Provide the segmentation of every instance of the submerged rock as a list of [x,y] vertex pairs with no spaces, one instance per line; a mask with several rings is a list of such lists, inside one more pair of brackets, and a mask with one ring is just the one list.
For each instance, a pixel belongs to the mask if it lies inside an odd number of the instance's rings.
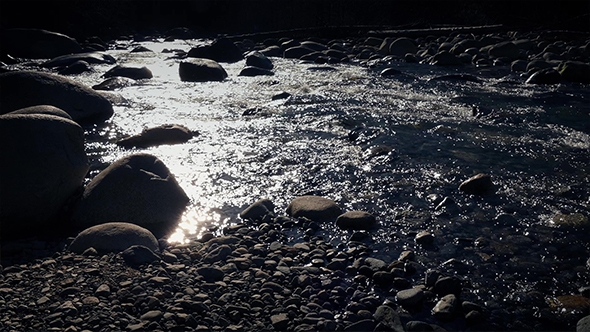
[[286,211],[288,215],[295,218],[304,217],[314,221],[327,221],[336,219],[342,212],[340,208],[333,200],[317,196],[303,196],[294,199],[288,206]]
[[88,87],[67,78],[57,75],[31,71],[0,73],[0,103],[2,107],[0,113],[6,113],[26,107],[40,105],[49,105],[57,107],[68,113],[72,119],[82,125],[98,123],[105,121],[113,115],[113,109],[111,103],[100,94]]
[[70,251],[80,254],[90,248],[94,248],[98,253],[102,254],[110,252],[120,252],[134,245],[141,245],[145,246],[153,251],[159,251],[158,241],[150,231],[144,228],[134,224],[122,222],[111,222],[98,225],[86,229],[77,235],[69,246]]
[[163,162],[154,156],[146,154],[134,154],[118,160],[97,175],[86,188],[82,198],[75,210],[73,218],[73,226],[77,228],[85,228],[112,221],[121,221],[133,223],[148,229],[158,237],[165,235],[177,224],[189,200],[185,193]]
[[3,239],[15,236],[29,236],[36,233],[65,226],[63,219],[58,219],[58,215],[65,205],[78,190],[82,188],[84,178],[89,168],[89,164],[84,148],[84,140],[83,129],[76,123],[66,118],[44,114],[11,114],[0,116],[0,149],[3,161],[0,165],[0,219],[2,223],[2,235]]
[[168,144],[168,145],[184,143],[191,139],[195,133],[189,129],[181,125],[163,125],[157,127],[144,129],[141,133],[121,140],[117,142],[117,145],[129,148],[134,147],[144,148],[154,146]]

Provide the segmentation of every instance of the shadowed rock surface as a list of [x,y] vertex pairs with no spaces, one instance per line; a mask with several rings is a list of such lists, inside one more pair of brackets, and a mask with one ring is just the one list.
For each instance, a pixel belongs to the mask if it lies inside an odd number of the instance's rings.
[[112,252],[120,252],[134,245],[142,245],[147,247],[153,251],[158,252],[159,250],[158,242],[152,233],[146,229],[135,224],[120,222],[112,222],[94,226],[84,230],[77,235],[72,242],[69,248],[72,252],[81,254],[89,248],[93,248],[100,254]]

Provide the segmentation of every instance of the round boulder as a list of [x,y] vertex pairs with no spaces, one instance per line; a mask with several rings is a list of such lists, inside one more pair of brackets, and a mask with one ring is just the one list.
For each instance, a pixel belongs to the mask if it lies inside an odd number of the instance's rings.
[[84,148],[83,129],[76,123],[63,117],[44,114],[10,114],[0,116],[0,152],[3,161],[0,165],[0,217],[3,237],[21,236],[43,231],[48,228],[59,228],[58,215],[71,197],[82,187],[84,178],[89,168],[88,160]]
[[316,51],[310,48],[302,46],[296,46],[287,49],[284,51],[283,56],[285,58],[289,58],[298,59],[306,55],[316,52]]
[[330,221],[335,219],[342,214],[341,208],[332,200],[322,197],[309,195],[296,198],[289,204],[286,211],[288,215],[295,218],[304,217],[314,221]]
[[518,46],[510,41],[498,43],[492,46],[488,50],[488,55],[489,55],[495,58],[501,58],[505,57],[514,60],[518,58],[520,54],[520,50]]
[[224,62],[231,63],[239,61],[243,59],[243,55],[241,51],[234,42],[226,38],[221,38],[214,41],[211,45],[192,48],[188,53],[188,57],[200,58],[204,58],[213,60],[219,62]]
[[265,69],[257,67],[251,66],[247,66],[241,70],[238,76],[246,76],[250,77],[257,76],[271,76],[275,74],[272,71]]
[[42,105],[51,105],[59,108],[68,113],[74,121],[82,125],[104,122],[113,115],[113,109],[111,103],[104,97],[92,89],[70,79],[57,75],[46,73],[30,71],[21,71],[17,72],[9,72],[0,74],[0,102],[1,108],[0,113],[6,113],[31,106]]
[[114,221],[123,221],[136,224],[148,229],[158,237],[168,234],[178,222],[189,200],[187,196],[163,162],[153,155],[145,154],[135,154],[123,158],[115,162],[97,175],[86,187],[82,197],[74,212],[73,219],[73,226],[82,229],[96,225]]
[[76,62],[80,61],[84,61],[90,64],[112,64],[116,62],[115,58],[103,52],[98,51],[94,52],[90,52],[71,54],[64,55],[56,57],[41,64],[42,67],[51,68],[57,67],[68,66]]
[[91,247],[101,254],[111,252],[121,252],[134,245],[142,245],[156,252],[159,251],[159,247],[158,242],[154,235],[148,230],[144,228],[134,224],[122,222],[111,222],[91,227],[79,233],[70,245],[69,250],[76,253],[80,254]]
[[257,51],[253,51],[246,56],[246,66],[251,66],[269,70],[272,70],[274,66],[273,64],[267,56],[262,53]]
[[533,74],[527,79],[526,84],[557,84],[561,81],[562,77],[559,72],[552,68],[547,68],[539,70]]
[[202,58],[196,58],[192,59],[188,59],[180,63],[179,70],[179,74],[182,81],[196,82],[217,81],[222,81],[228,76],[225,70],[220,64],[213,60]]
[[558,68],[560,74],[562,78],[566,80],[571,82],[586,83],[586,84],[590,83],[590,64],[582,62],[574,61],[567,61],[560,64]]
[[3,53],[9,54],[16,57],[39,59],[52,58],[67,54],[81,52],[81,47],[76,40],[68,36],[59,33],[38,29],[19,29],[8,29],[2,33],[2,41]]
[[493,184],[490,176],[486,174],[480,173],[466,180],[460,184],[459,189],[460,190],[468,194],[479,195],[484,195],[488,194],[493,193],[494,189],[494,185]]
[[397,39],[393,41],[389,47],[389,54],[392,55],[402,57],[408,53],[415,54],[418,50],[413,40],[403,37]]
[[464,63],[458,57],[447,51],[441,51],[436,54],[430,58],[429,63],[434,65],[449,66],[457,65],[461,65]]
[[117,65],[106,72],[101,76],[105,78],[116,77],[125,77],[130,78],[135,80],[144,79],[151,79],[153,76],[152,72],[145,66],[140,68],[138,67],[126,67]]
[[367,212],[361,211],[350,211],[338,216],[336,222],[336,226],[342,229],[359,230],[369,230],[375,228],[377,224],[375,216]]
[[43,114],[56,116],[64,118],[69,120],[73,120],[70,115],[64,111],[56,107],[48,105],[38,105],[20,109],[7,114]]
[[274,204],[268,199],[261,199],[251,205],[240,213],[240,217],[245,220],[252,220],[256,221],[263,220],[267,215],[274,218]]

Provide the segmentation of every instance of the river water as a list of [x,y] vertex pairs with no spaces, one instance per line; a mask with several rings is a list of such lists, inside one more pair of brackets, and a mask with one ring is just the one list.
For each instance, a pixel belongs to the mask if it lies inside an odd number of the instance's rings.
[[[589,216],[590,142],[590,92],[586,86],[571,83],[545,86],[527,85],[507,68],[443,67],[397,62],[372,68],[355,63],[320,66],[290,59],[272,58],[275,76],[238,77],[245,61],[222,65],[230,76],[222,82],[180,82],[177,60],[163,49],[187,51],[204,40],[140,43],[155,52],[131,53],[127,50],[109,50],[120,65],[149,67],[155,77],[113,92],[115,114],[104,126],[87,129],[87,151],[93,164],[89,180],[110,163],[130,153],[147,152],[160,158],[169,168],[192,201],[176,233],[169,240],[173,242],[187,242],[204,232],[240,222],[238,213],[260,198],[271,198],[281,215],[292,198],[309,193],[334,199],[344,210],[364,210],[376,215],[380,225],[370,241],[375,256],[391,262],[404,250],[415,250],[418,261],[430,268],[446,268],[450,265],[468,278],[471,297],[490,308],[505,308],[512,313],[511,319],[541,314],[535,303],[535,293],[546,297],[577,294],[580,287],[590,285],[586,264],[590,254],[588,229],[556,225],[559,220],[586,222]],[[185,144],[144,149],[124,149],[115,145],[116,140],[162,124],[181,124],[201,133]],[[490,174],[497,190],[494,196],[476,197],[463,194],[457,188],[462,181],[478,173]],[[351,234],[323,224],[319,234],[341,248]],[[102,82],[100,75],[112,65],[98,65],[95,72],[72,77],[90,86]],[[422,248],[414,243],[414,234],[425,229],[435,234],[435,248]],[[385,66],[396,68],[404,74],[386,78],[378,75]],[[458,73],[473,74],[478,81],[436,77]],[[288,91],[290,98],[272,100],[272,96]],[[441,198],[453,202],[437,208]],[[252,115],[242,115],[251,108],[256,108]]]

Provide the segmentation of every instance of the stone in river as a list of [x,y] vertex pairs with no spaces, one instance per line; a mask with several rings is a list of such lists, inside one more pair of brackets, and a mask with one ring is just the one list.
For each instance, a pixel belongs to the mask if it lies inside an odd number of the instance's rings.
[[434,328],[430,324],[420,321],[409,321],[406,325],[406,330],[409,332],[423,332],[434,331]]
[[238,75],[239,76],[247,76],[251,77],[256,76],[271,76],[275,74],[272,71],[265,69],[257,67],[252,66],[248,66],[244,68],[243,68]]
[[50,68],[68,66],[79,61],[84,61],[90,64],[114,64],[116,61],[116,59],[110,55],[106,53],[97,51],[98,52],[90,52],[71,54],[64,55],[56,57],[41,64],[42,67]]
[[64,111],[56,107],[48,105],[39,105],[23,108],[6,114],[43,114],[56,116],[64,118],[69,120],[73,120],[70,115]]
[[21,71],[17,72],[9,72],[0,74],[0,102],[1,108],[0,113],[6,113],[26,107],[40,105],[49,105],[57,107],[68,113],[74,121],[82,125],[104,122],[113,115],[113,109],[111,103],[104,97],[92,89],[70,79],[57,75],[46,73],[30,71]]
[[432,245],[434,242],[434,235],[431,233],[427,231],[420,231],[415,237],[415,242],[421,245]]
[[39,29],[26,29],[18,28],[16,29],[8,29],[3,32],[2,41],[3,53],[9,54],[16,57],[37,59],[52,58],[66,54],[77,53],[81,51],[81,47],[75,39],[63,34]]
[[441,51],[430,58],[429,63],[433,65],[446,66],[462,65],[464,63],[458,57],[452,54],[447,51]]
[[186,142],[192,138],[194,134],[194,132],[182,125],[164,125],[156,127],[144,129],[141,133],[118,141],[117,145],[129,148],[134,147],[143,148],[167,144],[169,145],[178,144]]
[[224,62],[231,63],[239,61],[243,59],[243,55],[241,51],[234,42],[227,38],[219,38],[214,41],[211,45],[203,46],[196,47],[191,49],[188,53],[188,57],[210,59],[219,62]]
[[490,46],[487,51],[489,55],[495,58],[500,58],[505,57],[514,60],[518,58],[520,54],[520,48],[511,41],[506,41],[508,42],[503,42]]
[[222,81],[228,76],[226,72],[220,64],[213,60],[202,58],[196,58],[192,59],[188,59],[180,63],[179,68],[179,74],[182,81],[196,82],[217,81]]
[[148,229],[158,237],[165,235],[177,224],[189,201],[187,196],[163,162],[156,157],[148,154],[135,154],[120,159],[98,174],[87,186],[80,201],[75,209],[73,216],[73,226],[77,228],[85,228],[115,220],[133,223]]
[[336,226],[342,229],[361,230],[367,230],[375,228],[377,224],[375,216],[367,212],[361,211],[350,211],[338,216],[336,222]]
[[268,199],[261,199],[251,205],[240,213],[240,217],[245,220],[262,221],[267,215],[274,218],[274,204]]
[[157,241],[152,233],[148,230],[135,224],[119,222],[111,222],[91,227],[81,232],[71,243],[69,249],[74,252],[80,254],[87,249],[92,247],[100,253],[115,252],[120,252],[134,245],[142,245],[147,247],[153,251],[159,251],[159,246]]
[[111,77],[100,83],[91,87],[95,90],[106,90],[110,91],[118,89],[125,87],[130,86],[135,83],[135,80],[129,78],[123,77]]
[[389,54],[395,56],[404,57],[408,53],[415,54],[418,50],[413,40],[405,37],[397,39],[393,41],[389,47]]
[[296,46],[287,49],[284,51],[283,56],[285,58],[291,58],[298,59],[306,55],[316,52],[316,51],[310,48],[302,46]]
[[576,61],[567,61],[562,63],[558,66],[558,70],[562,78],[566,80],[571,82],[586,83],[590,83],[590,64],[582,62]]
[[274,66],[273,64],[267,56],[260,52],[256,51],[249,53],[246,57],[246,66],[251,66],[269,70],[272,70]]
[[332,200],[323,197],[315,196],[303,196],[294,199],[288,206],[286,211],[288,215],[295,218],[304,217],[314,221],[326,221],[335,220],[342,212],[339,206]]
[[468,194],[478,195],[482,195],[491,194],[494,192],[494,186],[490,176],[486,174],[480,173],[466,180],[460,184],[459,189],[460,190]]
[[457,297],[453,294],[449,294],[444,296],[441,300],[440,299],[432,310],[432,315],[437,319],[443,321],[449,321],[454,318],[457,307],[458,301]]
[[526,80],[525,84],[558,84],[562,78],[559,72],[552,68],[548,68],[539,70],[533,74]]
[[279,313],[281,314],[272,315],[270,318],[272,324],[275,330],[280,331],[286,330],[290,321],[289,317],[284,313]]
[[80,60],[73,63],[62,69],[60,69],[58,73],[61,75],[72,75],[81,74],[81,73],[93,71],[93,70],[86,61]]
[[0,147],[3,162],[0,163],[0,219],[2,223],[2,238],[17,237],[31,235],[36,232],[40,232],[65,226],[62,218],[58,218],[62,210],[74,194],[82,188],[84,178],[89,168],[89,164],[84,147],[83,129],[76,123],[66,118],[44,114],[11,114],[0,116]]
[[101,76],[105,78],[116,77],[125,77],[137,80],[142,79],[151,79],[153,76],[152,72],[146,67],[129,67],[117,65],[106,72]]

